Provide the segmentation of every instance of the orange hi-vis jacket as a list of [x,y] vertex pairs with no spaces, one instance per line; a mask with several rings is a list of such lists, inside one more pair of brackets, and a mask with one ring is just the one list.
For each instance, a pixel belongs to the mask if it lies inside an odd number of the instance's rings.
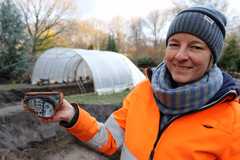
[[82,141],[97,150],[108,154],[112,154],[121,148],[121,160],[146,160],[150,159],[157,160],[212,160],[216,159],[221,160],[240,160],[240,105],[236,95],[235,91],[230,91],[225,94],[215,102],[207,105],[206,109],[193,113],[175,118],[165,129],[162,133],[159,133],[160,113],[159,109],[153,97],[150,80],[146,79],[139,83],[124,100],[123,107],[113,113],[104,124],[96,121],[96,119],[72,102],[78,109],[78,118],[75,124],[69,128],[64,127]]

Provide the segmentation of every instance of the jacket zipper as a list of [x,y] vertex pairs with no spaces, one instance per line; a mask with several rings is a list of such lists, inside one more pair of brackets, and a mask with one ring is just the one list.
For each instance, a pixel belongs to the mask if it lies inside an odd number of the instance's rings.
[[[157,138],[154,144],[154,146],[152,150],[150,155],[149,160],[153,160],[154,155],[155,153],[155,149],[159,141],[162,134],[164,130],[168,128],[165,128],[168,127],[171,123],[177,119],[190,114],[202,111],[207,109],[217,104],[218,103],[219,103],[223,100],[228,96],[232,94],[235,94],[235,96],[230,100],[227,101],[231,101],[238,97],[237,96],[236,91],[232,90],[226,93],[221,97],[217,100],[201,107],[197,110],[187,113],[180,115],[178,115],[172,118],[168,123],[161,131],[160,128],[160,124],[161,126],[160,118],[159,119],[159,130]],[[160,116],[161,116],[162,113],[160,111]]]

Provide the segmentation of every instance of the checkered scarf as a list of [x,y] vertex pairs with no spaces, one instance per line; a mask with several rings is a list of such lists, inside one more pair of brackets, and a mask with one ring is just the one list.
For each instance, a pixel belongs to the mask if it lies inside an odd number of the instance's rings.
[[205,73],[204,77],[196,83],[183,86],[175,88],[171,84],[172,78],[169,72],[165,63],[161,63],[155,70],[152,76],[152,87],[154,98],[160,110],[163,114],[161,116],[161,124],[160,129],[162,130],[167,124],[174,116],[190,112],[196,110],[204,105],[210,101],[212,97],[216,94],[221,87],[223,82],[223,78],[222,74],[220,70],[215,63],[209,71]]

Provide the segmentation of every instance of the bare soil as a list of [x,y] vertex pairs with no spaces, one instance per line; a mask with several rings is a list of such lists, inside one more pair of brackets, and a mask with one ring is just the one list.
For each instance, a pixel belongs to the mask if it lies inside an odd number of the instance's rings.
[[[22,106],[22,101],[23,97],[26,92],[32,91],[32,89],[25,89],[27,88],[13,91],[0,91],[0,159],[3,160],[63,160],[114,160],[120,159],[120,151],[110,156],[103,153],[98,152],[90,148],[67,131],[63,128],[57,123],[44,123],[39,121],[37,116],[28,110],[25,110]],[[115,110],[116,110],[122,106],[122,104],[112,105],[92,105],[80,104],[81,108],[87,111],[93,116],[100,122],[105,122],[109,115]],[[59,86],[52,88],[45,88],[44,91],[61,91],[67,94],[74,91],[70,90],[75,87],[65,87]]]

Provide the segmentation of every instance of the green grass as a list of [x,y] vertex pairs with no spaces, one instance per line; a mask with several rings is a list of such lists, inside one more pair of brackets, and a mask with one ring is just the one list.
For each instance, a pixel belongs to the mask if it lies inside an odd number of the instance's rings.
[[130,92],[130,90],[128,90],[118,93],[116,93],[104,95],[99,96],[99,95],[92,93],[82,94],[78,94],[66,96],[62,97],[65,99],[69,102],[73,102],[83,104],[102,104],[118,104],[122,103],[125,98]]

